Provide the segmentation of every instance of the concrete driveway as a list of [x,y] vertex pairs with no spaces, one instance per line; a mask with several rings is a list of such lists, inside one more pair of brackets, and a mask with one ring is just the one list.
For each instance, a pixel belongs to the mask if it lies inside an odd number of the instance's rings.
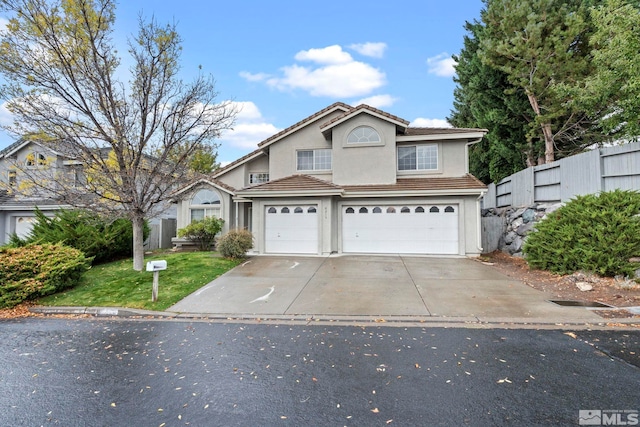
[[315,257],[257,256],[250,259],[169,308],[170,312],[242,316],[316,316],[331,317],[352,316],[407,317],[416,318],[433,317],[496,321],[506,321],[534,319],[550,322],[596,322],[604,320],[588,309],[577,307],[561,307],[549,302],[550,296],[501,274],[477,261],[464,258],[439,258],[396,256],[345,256]]

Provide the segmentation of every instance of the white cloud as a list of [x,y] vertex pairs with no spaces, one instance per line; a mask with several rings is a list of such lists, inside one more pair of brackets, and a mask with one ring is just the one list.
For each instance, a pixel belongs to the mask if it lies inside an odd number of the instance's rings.
[[250,82],[258,82],[263,81],[271,77],[267,74],[263,73],[252,73],[244,71],[243,71],[239,73],[240,76]]
[[430,74],[434,74],[441,77],[452,77],[456,72],[455,68],[456,62],[448,53],[445,52],[438,55],[431,57],[427,59],[428,71]]
[[6,28],[9,22],[6,18],[4,18],[0,17],[0,32],[4,31]]
[[301,51],[296,54],[294,58],[298,61],[308,61],[320,64],[334,65],[335,64],[346,64],[352,62],[353,59],[349,53],[343,51],[341,46],[337,45],[333,45],[323,48],[317,49],[313,48],[306,51]]
[[322,96],[338,98],[346,98],[368,94],[386,84],[386,77],[383,72],[363,62],[354,61],[349,63],[325,66],[318,68],[303,67],[298,65],[294,65],[282,68],[284,75],[279,78],[273,78],[266,81],[269,85],[282,91],[300,89],[306,91],[313,96]]
[[383,108],[391,106],[398,100],[387,93],[383,95],[377,95],[361,99],[355,103],[355,105],[366,104],[372,107],[377,108]]
[[371,57],[376,58],[382,58],[387,47],[386,43],[380,42],[375,43],[371,42],[360,44],[352,44],[348,46],[350,48],[362,55]]
[[444,128],[450,128],[453,126],[446,121],[447,120],[439,119],[421,118],[417,118],[411,122],[409,126],[416,127],[423,127]]
[[367,95],[386,84],[386,77],[385,73],[367,63],[355,60],[337,44],[323,48],[300,51],[295,56],[296,63],[281,68],[281,74],[271,76],[265,73],[252,73],[244,72],[240,75],[250,81],[263,81],[270,87],[283,92],[301,90],[313,96],[337,98],[341,99]]
[[225,131],[221,137],[221,144],[228,144],[236,148],[256,150],[258,143],[281,130],[272,124],[265,121],[258,107],[252,102],[233,102],[239,111],[236,117],[236,123],[232,130]]

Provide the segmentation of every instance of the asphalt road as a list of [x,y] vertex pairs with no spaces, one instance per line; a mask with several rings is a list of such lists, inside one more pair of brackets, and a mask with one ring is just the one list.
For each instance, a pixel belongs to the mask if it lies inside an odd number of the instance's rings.
[[[31,319],[0,321],[0,425],[23,426],[55,425],[68,426],[282,426],[578,425],[579,410],[640,410],[640,331],[579,331],[331,326],[305,326],[164,321]],[[633,412],[621,412],[619,420],[633,419]]]

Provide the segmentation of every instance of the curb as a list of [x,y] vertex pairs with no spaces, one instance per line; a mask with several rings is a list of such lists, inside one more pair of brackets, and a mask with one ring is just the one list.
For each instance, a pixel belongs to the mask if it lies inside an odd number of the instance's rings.
[[108,318],[138,319],[181,320],[231,322],[255,322],[267,324],[285,323],[304,324],[372,324],[380,326],[418,326],[447,327],[508,327],[565,329],[569,327],[594,328],[612,327],[613,323],[617,328],[632,327],[640,324],[640,318],[603,318],[601,322],[574,321],[565,319],[513,318],[481,318],[473,316],[467,317],[411,316],[358,316],[336,315],[270,315],[236,314],[184,313],[135,309],[116,307],[51,307],[37,306],[29,308],[30,312],[46,315],[85,315]]

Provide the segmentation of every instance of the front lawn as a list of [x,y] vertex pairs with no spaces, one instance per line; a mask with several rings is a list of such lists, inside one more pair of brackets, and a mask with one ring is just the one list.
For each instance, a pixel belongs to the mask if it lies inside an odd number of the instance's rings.
[[153,273],[144,271],[138,273],[132,269],[132,260],[128,259],[94,266],[83,276],[80,284],[72,289],[39,299],[38,304],[48,306],[80,306],[85,307],[108,306],[133,308],[162,311],[239,264],[239,261],[233,261],[221,258],[214,252],[186,252],[184,253],[167,253],[145,257],[145,261],[164,259],[167,263],[167,270],[159,272],[159,282],[158,301],[154,303],[151,301]]

